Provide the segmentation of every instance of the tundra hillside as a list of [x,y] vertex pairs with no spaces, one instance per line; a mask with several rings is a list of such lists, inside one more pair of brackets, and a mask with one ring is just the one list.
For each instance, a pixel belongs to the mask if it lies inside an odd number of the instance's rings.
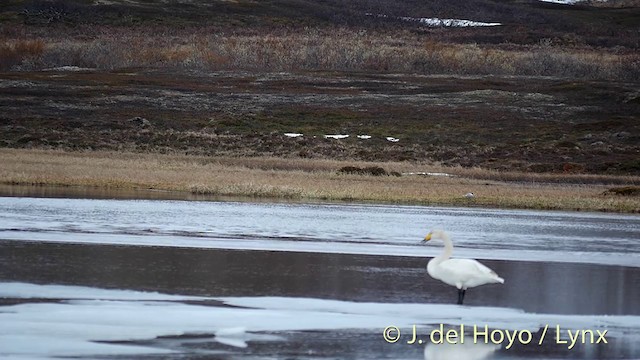
[[[573,175],[616,176],[629,182],[603,180],[601,184],[633,185],[640,171],[640,9],[634,1],[586,2],[573,6],[531,1],[468,0],[462,4],[446,1],[399,1],[391,8],[386,1],[289,0],[162,3],[158,1],[12,1],[0,3],[0,146],[7,148],[212,156],[233,158],[248,157],[342,161],[341,166],[354,162],[404,162],[418,166],[465,168],[522,174],[557,174],[576,184]],[[430,26],[419,18],[466,19],[493,25],[468,27]],[[350,135],[338,140],[324,135]],[[294,138],[284,133],[303,134]]]

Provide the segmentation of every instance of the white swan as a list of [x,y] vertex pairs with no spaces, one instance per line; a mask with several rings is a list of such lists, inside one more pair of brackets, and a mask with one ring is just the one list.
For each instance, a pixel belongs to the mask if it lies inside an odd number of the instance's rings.
[[458,291],[458,304],[463,304],[464,296],[467,288],[474,287],[485,284],[494,283],[504,283],[504,279],[500,277],[493,271],[476,260],[468,259],[450,259],[453,249],[453,244],[447,233],[441,230],[435,230],[427,234],[422,243],[425,243],[433,238],[443,240],[444,244],[444,250],[442,254],[430,260],[427,266],[427,271],[429,275],[435,279],[440,280],[449,285],[457,287]]

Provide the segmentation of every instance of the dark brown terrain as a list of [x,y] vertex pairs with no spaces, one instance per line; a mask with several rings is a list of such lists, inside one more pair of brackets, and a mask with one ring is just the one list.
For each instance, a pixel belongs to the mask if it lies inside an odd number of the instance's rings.
[[[563,173],[640,174],[640,104],[639,9],[631,2],[611,2],[608,7],[569,6],[528,1],[471,1],[459,6],[449,2],[402,1],[387,9],[382,1],[354,1],[343,7],[336,1],[191,2],[171,5],[154,2],[9,1],[0,6],[0,126],[0,147],[78,150],[114,150],[207,155],[260,156],[411,161],[496,169]],[[503,26],[484,28],[430,28],[396,18],[400,16],[457,18],[501,22]],[[324,134],[349,134],[347,139],[324,139]],[[303,133],[304,137],[288,138],[286,132]],[[373,136],[368,140],[357,139],[359,133]],[[387,17],[367,15],[386,12]]]

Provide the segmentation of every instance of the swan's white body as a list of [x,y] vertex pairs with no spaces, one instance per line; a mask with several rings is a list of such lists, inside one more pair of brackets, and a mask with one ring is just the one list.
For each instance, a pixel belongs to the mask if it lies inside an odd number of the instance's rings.
[[464,291],[469,288],[492,283],[504,283],[504,279],[498,276],[494,271],[477,261],[472,259],[450,259],[453,251],[453,245],[451,240],[446,232],[439,230],[431,231],[425,238],[426,242],[432,238],[441,239],[444,243],[444,250],[441,254],[429,261],[427,267],[427,271],[430,276],[447,284],[455,287],[463,293],[459,299],[460,304],[464,296]]

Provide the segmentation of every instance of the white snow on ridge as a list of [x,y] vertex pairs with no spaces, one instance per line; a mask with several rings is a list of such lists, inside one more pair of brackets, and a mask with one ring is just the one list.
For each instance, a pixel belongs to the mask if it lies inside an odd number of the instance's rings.
[[[405,21],[411,21],[418,22],[424,25],[432,27],[476,27],[499,26],[503,24],[499,23],[491,23],[474,21],[462,19],[452,19],[430,18],[422,18],[410,17],[406,16],[403,17],[396,18]],[[388,15],[381,14],[375,15],[371,13],[367,13],[364,15],[371,16],[375,16],[381,18],[389,18]]]
[[63,66],[59,67],[44,69],[44,71],[66,71],[70,72],[89,71],[94,71],[98,69],[94,68],[84,68],[76,66]]
[[[329,135],[324,135],[322,136],[326,139],[344,139],[349,137],[351,135],[345,134],[327,134]],[[284,136],[292,138],[301,137],[304,135],[301,133],[284,133]],[[372,138],[372,136],[364,134],[363,134],[355,136],[359,139],[367,140]],[[400,140],[392,137],[386,137],[386,140],[394,142],[396,142]]]
[[422,18],[404,17],[399,18],[405,21],[414,21],[430,27],[485,27],[498,26],[503,25],[500,23],[491,23],[474,21],[462,19],[451,19],[429,18]]
[[[540,0],[538,1],[553,3],[570,5],[574,5],[580,3],[584,3],[588,1],[586,0]],[[610,1],[608,0],[594,0],[597,2],[601,2],[601,3]]]
[[[100,343],[96,341],[119,341],[152,340],[163,336],[198,335],[198,342],[216,342],[240,348],[250,346],[252,341],[287,341],[283,336],[263,334],[259,332],[310,331],[327,331],[343,329],[354,329],[377,335],[387,326],[409,327],[415,324],[424,329],[432,329],[442,324],[488,327],[494,329],[525,330],[536,331],[547,324],[559,325],[564,329],[608,329],[608,338],[640,336],[640,316],[561,315],[528,313],[514,308],[475,307],[440,304],[357,302],[307,298],[275,297],[210,297],[201,299],[220,301],[233,307],[181,303],[193,297],[126,290],[112,290],[77,286],[39,285],[24,283],[0,283],[0,298],[51,298],[52,302],[26,303],[0,307],[0,358],[8,358],[20,356],[31,358],[39,357],[78,356],[152,354],[179,352],[185,349],[154,346],[155,342],[144,346],[124,344]],[[224,351],[213,347],[210,354]],[[227,353],[234,349],[222,348]]]
[[541,0],[539,1],[546,2],[562,4],[567,4],[572,5],[583,1],[579,0]]
[[285,136],[294,138],[297,137],[301,137],[304,135],[301,133],[284,133]]
[[349,136],[350,135],[336,134],[334,135],[324,135],[324,138],[341,139],[348,138]]

